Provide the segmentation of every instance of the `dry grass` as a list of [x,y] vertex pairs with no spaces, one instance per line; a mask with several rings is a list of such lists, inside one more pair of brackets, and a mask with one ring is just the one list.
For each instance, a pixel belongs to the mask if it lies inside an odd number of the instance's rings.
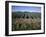
[[[14,21],[14,26],[12,26],[16,28],[13,28],[13,30],[36,30],[41,29],[41,20],[39,18],[35,19],[31,19],[31,18],[28,19],[24,18],[24,19],[22,18],[18,19],[20,18],[16,18]],[[15,26],[16,26],[17,27],[15,27]]]

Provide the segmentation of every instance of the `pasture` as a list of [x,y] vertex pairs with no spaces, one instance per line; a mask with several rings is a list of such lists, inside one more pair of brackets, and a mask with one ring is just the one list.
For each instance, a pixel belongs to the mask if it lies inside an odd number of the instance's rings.
[[29,30],[40,30],[41,28],[41,14],[39,13],[32,13],[28,12],[22,13],[23,12],[18,13],[20,12],[16,12],[14,13],[13,11],[12,16],[12,31],[16,31]]

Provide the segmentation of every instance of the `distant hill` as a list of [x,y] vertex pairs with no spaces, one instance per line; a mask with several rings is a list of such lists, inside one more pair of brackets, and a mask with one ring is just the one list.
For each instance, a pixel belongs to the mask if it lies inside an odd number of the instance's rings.
[[26,12],[16,11],[18,12],[12,12],[12,16],[15,17],[13,16],[18,17],[23,17],[24,15],[27,16],[31,16],[29,17],[33,16],[31,17],[37,17],[41,18],[41,13],[39,12],[40,13],[36,12],[28,12],[24,11]]
[[22,12],[29,13],[27,12],[32,13],[42,13],[40,12],[36,12],[24,11],[15,11],[18,12]]

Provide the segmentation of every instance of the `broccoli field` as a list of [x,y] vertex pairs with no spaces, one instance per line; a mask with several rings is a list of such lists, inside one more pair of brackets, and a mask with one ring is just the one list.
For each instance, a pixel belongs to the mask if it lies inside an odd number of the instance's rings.
[[30,30],[40,30],[41,28],[41,13],[33,12],[28,12],[24,11],[26,12],[17,11],[16,12],[12,12],[12,31],[17,31]]

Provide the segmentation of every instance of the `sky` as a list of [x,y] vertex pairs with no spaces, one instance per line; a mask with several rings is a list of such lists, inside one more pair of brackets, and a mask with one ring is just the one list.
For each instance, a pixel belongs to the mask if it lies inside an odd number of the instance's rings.
[[41,7],[31,6],[12,6],[12,12],[20,11],[24,11],[23,12],[25,11],[32,12],[41,12]]

